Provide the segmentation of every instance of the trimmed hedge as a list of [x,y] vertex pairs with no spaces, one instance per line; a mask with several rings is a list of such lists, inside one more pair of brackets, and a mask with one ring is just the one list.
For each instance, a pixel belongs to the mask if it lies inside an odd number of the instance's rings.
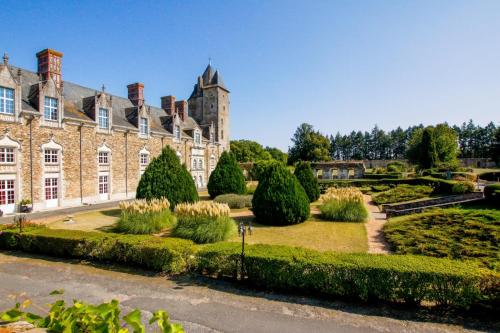
[[478,175],[479,179],[485,180],[487,181],[491,181],[495,182],[500,180],[500,171],[496,172],[486,172]]
[[365,173],[364,176],[365,179],[396,179],[403,178],[403,174],[399,172],[395,172],[397,173],[383,173],[379,174],[375,173]]
[[191,202],[198,201],[199,197],[193,180],[190,174],[184,165],[181,165],[180,161],[175,152],[172,148],[166,146],[160,155],[156,157],[150,162],[141,178],[137,187],[136,194],[137,199],[145,199],[149,200],[154,199],[167,198],[173,209],[178,203],[185,202]]
[[426,176],[426,177],[399,179],[363,179],[341,180],[327,180],[319,181],[320,188],[324,191],[327,187],[352,187],[350,186],[358,187],[378,185],[397,185],[401,184],[416,185],[422,185],[433,186],[433,194],[452,194],[452,188],[457,181],[440,179]]
[[218,195],[214,200],[215,202],[220,203],[225,203],[232,209],[239,209],[247,207],[249,208],[252,207],[252,201],[253,195],[248,195],[228,194]]
[[494,184],[488,185],[484,188],[484,192],[485,198],[489,201],[497,204],[500,205],[500,183],[498,184]]
[[258,223],[269,225],[289,225],[303,222],[310,216],[310,210],[309,199],[304,189],[300,184],[296,177],[287,169],[285,165],[279,163],[275,163],[267,167],[264,175],[262,175],[252,199],[252,209]]
[[74,258],[101,261],[108,261],[136,265],[148,269],[174,274],[186,271],[192,264],[192,256],[195,252],[196,248],[192,241],[174,238],[164,238],[142,235],[128,235],[109,233],[87,232],[83,231],[50,229],[42,227],[28,227],[21,233],[14,229],[1,229],[0,234],[0,249],[9,250],[20,250],[24,252],[51,255],[64,258]]
[[221,154],[221,155],[217,165],[213,172],[211,173],[207,187],[209,194],[212,199],[220,195],[229,193],[240,194],[246,194],[246,183],[245,178],[234,156],[226,151]]
[[[494,306],[499,302],[499,283],[500,275],[492,271],[480,268],[473,263],[466,263],[457,261],[419,256],[323,253],[305,249],[282,246],[262,245],[248,245],[246,249],[245,266],[248,281],[256,285],[266,288],[314,293],[364,301],[379,300],[390,302],[403,302],[411,304],[419,304],[424,301],[436,304],[465,308],[478,304]],[[221,243],[204,247],[198,254],[198,271],[213,276],[236,276],[240,265],[240,245],[236,243]]]
[[311,167],[309,162],[305,161],[299,161],[295,168],[294,174],[304,189],[308,197],[310,202],[313,202],[319,199],[320,195],[320,191],[317,178],[314,175]]

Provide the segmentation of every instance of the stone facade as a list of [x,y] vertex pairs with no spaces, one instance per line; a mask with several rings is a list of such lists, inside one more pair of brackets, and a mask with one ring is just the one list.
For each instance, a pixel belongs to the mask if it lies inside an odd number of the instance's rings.
[[[135,191],[141,176],[150,160],[161,153],[162,147],[170,146],[191,173],[197,187],[204,188],[224,148],[229,150],[229,91],[216,82],[222,82],[218,73],[211,74],[210,93],[204,91],[205,87],[195,85],[195,91],[201,91],[201,96],[196,96],[187,101],[176,101],[174,96],[162,97],[162,109],[145,104],[143,86],[140,82],[128,86],[129,97],[125,98],[110,95],[103,88],[99,91],[82,87],[62,80],[61,53],[51,50],[45,50],[37,54],[39,63],[37,73],[9,65],[7,55],[0,67],[0,209],[5,213],[16,212],[21,199],[31,199],[35,210],[94,203],[135,197]],[[194,118],[188,106],[197,103],[213,106],[201,117]],[[212,91],[219,91],[225,98],[213,100]],[[221,119],[224,119],[224,139],[220,137]],[[205,72],[212,70],[210,65]],[[219,77],[213,80],[215,74]]]
[[340,179],[359,178],[363,178],[365,171],[365,167],[363,161],[330,161],[326,162],[315,162],[311,163],[311,167],[316,177],[322,179]]

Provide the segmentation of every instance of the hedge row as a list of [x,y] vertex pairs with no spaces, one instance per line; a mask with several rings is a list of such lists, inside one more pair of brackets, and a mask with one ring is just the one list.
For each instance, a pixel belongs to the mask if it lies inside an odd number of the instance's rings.
[[[480,268],[474,264],[444,259],[407,255],[383,255],[323,253],[305,249],[282,246],[262,245],[248,245],[246,249],[245,265],[248,281],[262,287],[274,289],[298,291],[366,301],[379,300],[390,302],[403,302],[411,304],[419,304],[424,301],[436,304],[465,308],[480,304],[492,307],[498,305],[500,288],[499,283],[500,275],[492,271]],[[240,245],[236,243],[218,243],[203,248],[198,254],[198,272],[214,276],[235,276],[240,264]]]
[[398,185],[402,184],[415,185],[420,185],[433,186],[435,194],[452,194],[453,185],[455,185],[457,181],[428,177],[421,177],[417,178],[395,179],[383,178],[385,179],[359,179],[337,180],[323,180],[319,182],[321,190],[324,191],[329,187],[348,187],[352,186],[357,187],[380,185]]
[[186,271],[191,266],[196,247],[192,241],[174,238],[162,238],[143,235],[128,235],[108,233],[88,232],[72,230],[60,230],[37,227],[30,227],[20,233],[13,229],[3,229],[0,233],[0,249],[11,250],[19,250],[31,253],[44,254],[65,258],[74,258],[101,261],[108,261],[126,264],[131,264],[152,270],[175,274]]
[[365,179],[395,179],[404,178],[402,173],[398,172],[393,172],[395,173],[385,173],[381,174],[373,173],[365,173],[364,176]]
[[[293,247],[265,245],[247,245],[246,250],[246,268],[247,280],[255,285],[270,289],[289,290],[366,301],[377,300],[418,304],[424,301],[436,304],[465,308],[478,305],[493,308],[500,305],[500,274],[481,268],[472,263],[420,256],[325,253]],[[122,263],[168,273],[181,273],[191,269],[212,276],[236,276],[240,263],[240,243],[219,243],[199,248],[190,241],[172,238],[160,238],[143,235],[122,235],[118,234],[48,229],[30,227],[20,234],[14,229],[1,229],[0,234],[0,249],[13,250],[45,254],[66,258],[74,258]]]

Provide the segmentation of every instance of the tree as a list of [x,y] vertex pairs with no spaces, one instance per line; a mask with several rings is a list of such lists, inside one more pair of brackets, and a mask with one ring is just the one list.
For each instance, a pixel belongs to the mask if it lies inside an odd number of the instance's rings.
[[494,142],[491,147],[490,151],[491,157],[497,164],[498,165],[500,165],[500,127],[499,127],[496,129]]
[[300,161],[296,164],[294,174],[304,189],[308,197],[310,202],[313,202],[319,199],[320,195],[320,190],[317,178],[314,175],[311,167],[309,162]]
[[136,192],[136,197],[139,199],[168,198],[172,208],[179,203],[184,202],[193,202],[198,200],[198,194],[192,178],[185,166],[181,164],[179,159],[171,148],[167,146],[163,149],[161,154],[150,162],[140,180]]
[[235,158],[232,154],[225,151],[222,153],[217,165],[213,172],[211,173],[207,187],[210,197],[213,198],[217,197],[218,195],[231,193],[240,194],[244,194],[246,191],[246,184],[244,176]]
[[286,163],[288,158],[288,155],[277,148],[271,147],[266,146],[265,149],[271,156],[272,159],[283,163]]
[[446,124],[438,124],[436,127],[430,126],[423,129],[418,129],[414,131],[413,135],[410,139],[407,154],[408,159],[413,163],[418,164],[421,169],[426,169],[435,167],[441,163],[445,163],[450,166],[457,164],[458,148],[458,140],[455,131]]
[[230,142],[230,148],[231,152],[234,156],[237,162],[253,162],[261,160],[268,160],[272,159],[271,154],[267,151],[258,143],[254,141],[248,140],[234,140]]
[[305,161],[324,161],[330,159],[329,149],[330,147],[330,142],[327,137],[316,131],[314,131],[313,126],[309,124],[303,123],[297,129],[292,139],[293,145],[289,150],[288,157],[288,162],[290,165],[300,160]]
[[295,176],[290,173],[286,166],[280,163],[273,163],[267,167],[264,174],[261,178],[254,194],[252,201],[253,212],[258,223],[270,225],[285,225],[296,224],[302,222],[308,218],[310,213],[309,200],[305,191]]

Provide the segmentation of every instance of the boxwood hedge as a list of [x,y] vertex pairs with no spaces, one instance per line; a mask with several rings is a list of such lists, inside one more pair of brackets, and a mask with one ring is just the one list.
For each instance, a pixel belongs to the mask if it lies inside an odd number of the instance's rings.
[[31,253],[43,254],[66,258],[75,258],[100,261],[109,261],[118,263],[131,264],[148,269],[170,273],[180,273],[185,271],[190,267],[195,248],[193,241],[174,238],[162,238],[145,235],[129,235],[109,233],[88,232],[72,230],[59,230],[40,227],[30,227],[20,233],[13,229],[4,229],[0,231],[0,249],[11,250],[19,250]]
[[[389,255],[324,253],[298,248],[257,244],[246,246],[245,269],[249,283],[266,288],[298,291],[366,301],[377,300],[418,304],[425,301],[438,305],[447,305],[464,308],[478,304],[494,306],[499,304],[499,283],[500,275],[492,271],[480,268],[473,263],[467,263],[450,260],[408,255]],[[198,252],[198,271],[213,276],[235,276],[240,264],[240,245],[236,243],[220,243],[205,247]]]

